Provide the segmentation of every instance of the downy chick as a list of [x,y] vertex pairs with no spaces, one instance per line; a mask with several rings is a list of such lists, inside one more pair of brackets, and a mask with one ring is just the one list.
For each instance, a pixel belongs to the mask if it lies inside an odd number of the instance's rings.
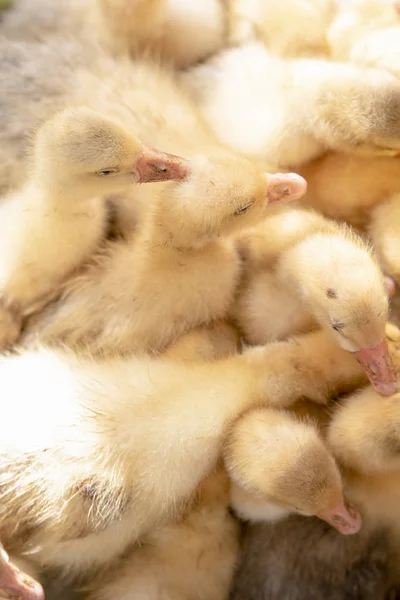
[[353,534],[358,532],[361,526],[361,518],[357,510],[345,504],[340,473],[335,461],[320,437],[314,423],[299,420],[286,412],[261,408],[247,413],[236,423],[228,439],[224,453],[225,463],[233,484],[231,490],[231,503],[236,513],[244,520],[257,521],[271,521],[280,520],[292,513],[319,517],[344,534]]
[[184,82],[198,104],[204,116],[222,142],[253,157],[284,169],[294,169],[330,149],[366,154],[393,155],[400,152],[400,125],[396,116],[400,106],[400,82],[390,74],[377,69],[369,70],[348,64],[319,60],[300,60],[286,61],[272,56],[262,44],[254,42],[223,52],[204,64],[196,67],[183,76]]
[[388,300],[382,273],[374,256],[366,244],[355,234],[313,212],[301,208],[288,206],[281,210],[277,210],[256,227],[240,236],[238,240],[239,251],[244,262],[244,271],[232,314],[244,335],[246,341],[252,344],[261,344],[320,326],[327,330],[342,348],[354,354],[363,365],[371,382],[381,394],[392,394],[397,388],[397,378],[390,360],[385,339],[385,326],[388,316]]
[[120,565],[101,576],[91,586],[90,600],[117,600],[128,597],[133,600],[218,600],[227,598],[238,554],[239,530],[228,510],[230,499],[237,514],[245,519],[268,520],[282,519],[292,512],[311,515],[316,513],[344,534],[355,533],[362,526],[359,514],[344,503],[341,478],[334,461],[311,424],[306,424],[278,411],[260,408],[241,417],[228,434],[224,452],[225,462],[233,487],[222,470],[208,477],[198,490],[196,498],[182,520],[152,532],[122,560]]
[[[330,422],[328,433],[328,442],[341,464],[366,474],[383,473],[400,471],[400,462],[396,448],[396,440],[400,435],[400,409],[397,394],[387,398],[380,398],[372,388],[368,387],[346,399],[337,407]],[[386,334],[397,373],[400,373],[400,330],[389,322],[386,327]]]
[[46,343],[63,343],[69,346],[89,348],[93,352],[161,352],[181,335],[194,327],[225,317],[233,299],[240,273],[240,262],[231,233],[259,221],[265,215],[268,202],[299,197],[305,192],[305,181],[295,175],[267,175],[257,165],[242,157],[228,153],[205,158],[200,156],[186,163],[187,177],[181,182],[164,184],[155,192],[143,223],[135,236],[126,243],[112,244],[100,259],[85,272],[65,285],[60,302],[50,306],[34,320],[27,333],[26,343],[38,338]]
[[355,359],[342,350],[322,331],[286,342],[280,342],[215,362],[180,362],[176,359],[126,358],[120,357],[98,360],[62,352],[40,351],[2,358],[0,383],[4,408],[0,426],[0,538],[8,552],[18,556],[29,551],[29,559],[36,564],[68,568],[75,573],[110,564],[134,542],[157,527],[177,519],[201,482],[215,467],[231,423],[244,411],[261,403],[275,407],[286,407],[303,397],[323,404],[328,396],[364,381],[362,370]]
[[[155,63],[144,59],[135,61],[117,60],[97,45],[66,41],[62,40],[42,44],[14,43],[0,40],[0,86],[7,92],[0,97],[0,113],[4,118],[4,127],[0,132],[0,149],[7,148],[0,157],[0,191],[19,186],[25,169],[24,152],[27,134],[38,122],[52,115],[55,107],[60,109],[70,105],[84,105],[105,115],[110,113],[130,131],[134,131],[141,141],[152,147],[162,147],[164,151],[191,158],[200,154],[213,155],[220,153],[227,155],[230,151],[220,143],[201,117],[196,106],[171,72]],[[118,198],[117,218],[123,235],[128,236],[136,227],[138,210],[133,212],[131,199]]]
[[106,118],[86,108],[73,108],[61,112],[43,124],[37,132],[34,144],[30,178],[22,189],[5,198],[0,206],[0,341],[0,349],[5,348],[16,341],[24,318],[38,310],[60,291],[60,284],[73,270],[79,268],[105,238],[108,221],[107,195],[120,193],[135,184],[185,178],[186,174],[186,160],[145,147],[137,137],[126,131],[117,120]]
[[[226,597],[230,587],[239,547],[239,525],[229,510],[229,479],[220,463],[215,471],[202,482],[179,520],[153,531],[147,535],[111,569],[96,575],[88,586],[89,599],[105,600],[128,597],[132,600],[220,600]],[[185,334],[162,355],[175,360],[196,363],[203,360],[209,362],[235,355],[239,349],[239,338],[234,328],[223,322],[215,322],[207,327],[199,327]]]
[[[97,577],[90,586],[90,599],[107,600],[127,597],[140,600],[219,600],[227,597],[237,556],[239,536],[238,527],[228,510],[230,485],[224,470],[220,467],[201,484],[193,500],[179,521],[151,532],[115,567]],[[271,409],[259,409],[246,414],[233,426],[227,437],[225,458],[232,478],[254,491],[260,482],[269,499],[279,502],[282,492],[284,507],[293,509],[303,500],[311,511],[341,497],[340,477],[331,458],[313,428]],[[238,347],[236,332],[225,323],[215,323],[210,327],[193,330],[178,340],[164,356],[187,361],[217,360],[235,353]],[[336,505],[329,517],[343,515],[349,528],[359,526],[358,516]],[[301,463],[303,476],[294,475],[295,468]],[[287,436],[281,435],[278,448],[275,440],[277,432],[284,432]],[[257,467],[246,462],[249,455],[256,460]],[[254,501],[268,507],[264,500],[255,495]],[[276,477],[276,465],[280,462],[280,478]],[[305,499],[306,495],[314,495],[314,501]],[[261,442],[272,441],[255,445],[254,438]],[[253,497],[242,489],[246,497]],[[272,436],[268,433],[272,425]]]
[[[398,567],[400,536],[400,529],[398,521],[398,507],[400,499],[400,464],[398,453],[400,434],[400,414],[398,393],[392,397],[381,399],[372,388],[368,387],[345,399],[333,414],[327,434],[327,442],[343,468],[348,496],[360,507],[370,530],[387,530],[390,541],[394,548],[395,558],[392,565],[391,578],[396,585],[400,585],[400,572]],[[400,372],[400,331],[395,327],[388,324],[387,333],[391,346],[395,346],[396,370]]]
[[[287,176],[270,176],[268,183],[263,169],[255,163],[223,146],[199,116],[195,106],[171,73],[145,60],[132,62],[117,61],[102,51],[89,56],[84,55],[79,69],[72,68],[71,59],[80,57],[78,43],[76,47],[64,46],[65,54],[51,46],[27,53],[28,48],[9,47],[18,57],[18,69],[1,74],[9,83],[18,79],[17,88],[27,84],[31,70],[38,72],[53,64],[49,53],[53,48],[59,59],[58,88],[68,81],[67,96],[105,114],[110,111],[144,143],[191,159],[190,173],[180,185],[139,186],[134,192],[135,202],[117,202],[124,226],[130,219],[132,204],[149,207],[144,212],[141,230],[133,240],[130,236],[133,230],[124,231],[127,242],[107,251],[84,277],[71,283],[70,292],[56,312],[59,327],[52,337],[62,338],[64,318],[68,312],[74,312],[83,338],[92,338],[93,344],[100,346],[99,335],[115,350],[123,347],[131,349],[137,344],[156,350],[165,348],[186,329],[223,316],[231,299],[239,270],[239,263],[232,242],[217,236],[262,217],[268,199],[299,198],[305,191],[304,179]],[[17,131],[24,132],[19,120],[22,106],[15,110],[8,103],[5,109]],[[34,76],[32,85],[39,98],[46,90],[47,83]],[[77,321],[68,323],[70,341],[78,341]],[[210,267],[216,273],[217,287],[203,285],[205,281],[214,281]],[[169,283],[162,296],[157,278]],[[33,114],[47,109],[34,103]],[[7,143],[12,136],[9,128],[4,134]],[[197,297],[195,309],[190,301],[194,293]],[[140,296],[132,308],[132,302],[140,288]],[[49,312],[41,325],[51,321]],[[135,271],[134,279],[128,276],[133,267]],[[50,326],[44,334],[50,340]],[[185,324],[188,313],[193,322]],[[112,308],[117,295],[119,306]],[[170,321],[164,310],[171,310]],[[91,317],[85,325],[86,316],[82,319],[84,313]],[[112,312],[109,324],[104,323]],[[53,89],[57,103],[60,99]]]
[[371,239],[384,271],[398,283],[400,282],[400,248],[398,240],[398,233],[400,226],[399,198],[400,192],[400,157],[363,157],[340,153],[330,153],[304,166],[299,172],[308,180],[307,194],[301,204],[312,207],[330,218],[345,220],[358,228]]
[[[241,562],[236,575],[231,597],[236,600],[247,590],[246,599],[257,600],[287,598],[291,600],[318,600],[324,595],[335,600],[346,598],[365,600],[384,600],[391,586],[399,582],[398,566],[398,508],[400,487],[399,466],[395,437],[400,424],[397,395],[384,399],[369,387],[364,390],[346,398],[339,404],[328,405],[328,429],[324,429],[328,446],[341,468],[346,497],[362,512],[363,527],[360,533],[349,538],[339,536],[320,522],[296,517],[270,525],[257,524],[246,526]],[[388,324],[386,331],[397,371],[400,367],[399,356],[399,331]]]
[[284,0],[278,3],[273,0],[232,0],[228,3],[229,35],[230,44],[239,45],[255,39],[261,40],[271,52],[281,57],[292,58],[327,55],[329,49],[326,38],[326,33],[336,11],[336,0]]

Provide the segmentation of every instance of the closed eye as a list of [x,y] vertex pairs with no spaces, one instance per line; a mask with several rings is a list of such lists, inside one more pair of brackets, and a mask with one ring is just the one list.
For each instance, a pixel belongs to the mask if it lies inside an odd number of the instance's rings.
[[253,206],[254,202],[254,200],[246,205],[236,210],[234,214],[237,216],[244,214]]
[[97,171],[96,175],[105,176],[110,175],[118,172],[118,169],[116,168],[106,168],[108,169],[104,169]]

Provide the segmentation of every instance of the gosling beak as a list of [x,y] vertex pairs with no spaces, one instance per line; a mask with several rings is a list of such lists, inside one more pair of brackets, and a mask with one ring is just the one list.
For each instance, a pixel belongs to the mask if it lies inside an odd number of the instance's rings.
[[357,510],[350,506],[346,506],[343,501],[333,509],[329,511],[323,512],[316,514],[317,517],[325,521],[331,525],[341,533],[345,535],[351,535],[359,532],[362,524],[361,516]]
[[144,147],[134,167],[134,171],[139,174],[138,183],[158,182],[172,180],[181,180],[188,176],[190,172],[190,162],[183,158],[170,154],[161,152],[155,149]]
[[44,592],[42,586],[29,576],[23,573],[14,565],[10,562],[7,555],[0,546],[0,598],[4,599],[33,600],[44,600]]
[[386,291],[389,298],[389,299],[393,297],[395,295],[396,291],[396,283],[393,278],[392,278],[388,276],[384,276],[384,286]]
[[365,348],[353,353],[358,362],[363,366],[372,385],[377,392],[383,395],[391,395],[397,391],[397,375],[388,350],[387,341],[385,339],[375,347]]
[[294,173],[289,173],[283,174],[279,173],[275,174],[266,173],[267,183],[267,195],[268,203],[272,203],[284,200],[296,200],[302,197],[306,193],[307,187],[307,183],[305,179],[299,175]]

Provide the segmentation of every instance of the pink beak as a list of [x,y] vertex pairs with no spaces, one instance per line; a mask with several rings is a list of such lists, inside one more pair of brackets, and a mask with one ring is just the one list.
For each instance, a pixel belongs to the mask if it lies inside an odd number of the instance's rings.
[[190,163],[186,159],[170,154],[161,152],[155,149],[144,147],[142,152],[135,165],[135,169],[139,174],[139,179],[138,183],[144,183],[165,181],[172,180],[181,180],[188,176],[190,172]]
[[388,276],[384,276],[384,284],[388,297],[391,298],[395,295],[396,291],[396,283],[393,278],[392,278]]
[[16,566],[9,562],[5,555],[1,552],[0,563],[0,598],[15,600],[44,600],[44,592],[42,586],[29,576],[20,571]]
[[394,394],[397,390],[397,375],[389,353],[386,340],[374,347],[361,349],[353,354],[358,361],[364,368],[369,379],[375,390],[382,395],[389,395]]
[[345,535],[351,535],[359,532],[362,524],[361,516],[357,510],[349,506],[346,507],[345,503],[343,501],[332,510],[316,514],[317,517],[325,521],[331,525],[341,533]]
[[295,200],[301,198],[306,193],[307,187],[307,183],[305,179],[297,174],[293,173],[279,174],[281,173],[273,174],[267,173],[267,182],[268,186],[267,193],[268,203],[272,203],[284,200]]

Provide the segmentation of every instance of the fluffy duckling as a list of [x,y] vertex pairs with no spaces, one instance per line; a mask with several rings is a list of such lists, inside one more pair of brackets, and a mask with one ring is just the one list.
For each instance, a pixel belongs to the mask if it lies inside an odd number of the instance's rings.
[[313,212],[297,207],[285,207],[285,210],[277,210],[255,228],[243,234],[238,241],[240,253],[244,262],[244,274],[232,313],[248,343],[261,344],[278,339],[283,339],[294,332],[300,333],[309,330],[318,325],[326,329],[343,349],[353,353],[365,368],[371,382],[381,394],[392,394],[397,388],[397,377],[390,360],[385,339],[385,326],[388,316],[388,300],[382,273],[374,256],[366,244],[355,234]]
[[[101,600],[122,598],[128,596],[132,600],[201,600],[220,600],[226,598],[233,575],[239,544],[239,525],[229,510],[229,481],[225,470],[219,465],[214,473],[208,476],[201,484],[179,520],[153,531],[142,539],[117,565],[95,577],[88,587],[89,599]],[[164,353],[163,357],[192,362],[205,361],[209,362],[235,355],[239,348],[239,339],[234,327],[223,322],[214,322],[210,326],[197,328],[185,334]]]
[[327,37],[329,42],[331,56],[336,60],[348,60],[361,66],[385,69],[397,77],[400,77],[400,46],[399,42],[400,24],[400,14],[399,3],[394,0],[385,1],[377,0],[356,0],[349,3],[343,3],[337,17],[329,28]]
[[[0,130],[0,148],[8,148],[1,156],[0,167],[0,189],[12,188],[20,184],[27,133],[40,120],[48,118],[50,110],[71,105],[84,105],[103,114],[112,113],[129,130],[134,131],[142,141],[150,146],[162,147],[165,151],[191,158],[200,154],[213,155],[220,153],[227,155],[231,151],[220,143],[201,117],[196,106],[172,73],[156,64],[145,59],[135,61],[133,69],[131,61],[117,60],[97,45],[61,41],[50,41],[45,44],[13,43],[0,40],[0,86],[8,92],[0,97],[0,111],[4,116],[5,127]],[[128,206],[132,205],[130,199],[125,205],[119,200],[117,213],[123,213],[119,220],[124,226],[124,234],[131,233],[137,222],[136,218],[133,228],[125,224],[133,221]],[[46,77],[38,76],[45,71]]]
[[[384,600],[391,586],[399,583],[398,561],[399,547],[398,507],[400,496],[399,464],[396,439],[400,422],[397,395],[383,399],[370,386],[342,400],[340,405],[333,405],[324,434],[327,438],[327,444],[341,468],[346,496],[361,512],[363,519],[363,531],[352,539],[342,538],[317,522],[294,519],[269,527],[258,524],[246,529],[242,560],[231,596],[236,599],[251,581],[253,585],[248,596],[251,600],[266,598],[286,598],[317,599],[324,595],[339,600],[345,597]],[[400,368],[400,331],[389,324],[386,329],[397,372]]]
[[0,544],[0,597],[5,600],[15,598],[22,600],[44,600],[44,594],[42,586],[29,575],[18,568],[10,559],[1,543]]
[[[400,410],[398,400],[398,395],[382,399],[370,386],[348,398],[336,409],[330,422],[327,437],[328,442],[338,460],[345,466],[365,474],[400,472],[400,463],[396,446],[397,439],[400,435]],[[400,332],[398,328],[389,323],[386,328],[386,334],[389,341],[397,372],[400,372]]]
[[293,169],[320,155],[328,149],[377,154],[395,154],[400,151],[398,113],[400,102],[400,83],[396,78],[380,70],[369,70],[348,64],[317,60],[302,60],[286,61],[271,55],[262,43],[253,42],[221,53],[206,63],[191,70],[183,76],[183,80],[202,110],[204,116],[220,139],[232,147],[258,159],[288,169]]
[[336,0],[284,0],[278,4],[272,0],[232,0],[228,3],[229,35],[230,44],[242,44],[255,39],[260,39],[272,53],[282,57],[316,56],[328,54],[328,46],[326,38],[326,32],[336,12]]
[[148,214],[136,236],[126,244],[113,244],[99,262],[93,265],[84,273],[65,285],[61,300],[44,311],[28,330],[26,342],[37,337],[48,344],[59,343],[88,348],[93,352],[161,352],[182,334],[195,327],[225,317],[233,298],[240,273],[240,260],[230,233],[258,221],[264,216],[268,202],[302,196],[305,189],[305,180],[295,175],[269,175],[249,160],[230,154],[206,158],[200,156],[187,163],[187,177],[181,182],[164,184],[154,195]]
[[328,430],[328,443],[335,455],[346,470],[346,482],[349,493],[371,522],[378,521],[379,525],[389,527],[392,535],[396,537],[398,543],[400,539],[400,528],[398,524],[398,504],[400,496],[400,474],[398,453],[400,414],[398,407],[398,396],[382,399],[383,403],[379,405],[379,396],[369,387],[359,393],[350,397],[335,413]]
[[[228,510],[230,485],[226,474],[220,467],[215,474],[210,476],[200,485],[195,498],[179,521],[150,533],[119,564],[100,576],[89,586],[90,592],[89,598],[106,600],[125,597],[152,600],[187,600],[191,599],[216,600],[227,597],[238,552],[239,530]],[[275,501],[275,511],[301,510],[300,505],[312,512],[332,504],[342,497],[340,476],[333,461],[313,427],[271,409],[258,409],[245,415],[233,425],[226,442],[225,459],[231,478],[245,487],[234,486],[234,507],[243,506],[242,495],[246,502],[244,510],[260,503],[264,511],[263,518],[271,519],[275,516],[265,498]],[[211,327],[195,329],[184,336],[165,353],[171,358],[194,361],[203,360],[210,361],[234,354],[238,346],[236,332],[225,323],[214,323]],[[320,515],[332,522],[341,519],[335,526],[347,533],[360,525],[359,517],[353,510],[337,505],[334,510]],[[260,484],[264,494],[254,496]],[[300,463],[302,476],[297,473]],[[279,463],[279,477],[276,468]]]
[[[0,422],[0,538],[9,552],[16,556],[28,552],[30,560],[43,566],[64,567],[76,572],[109,564],[135,541],[158,526],[176,519],[201,482],[215,467],[230,425],[243,412],[262,403],[275,407],[285,407],[304,397],[322,403],[332,394],[364,381],[363,372],[356,360],[343,351],[323,332],[316,332],[288,342],[280,342],[214,362],[191,362],[166,359],[112,357],[105,361],[62,352],[40,351],[4,357],[0,364],[3,403],[7,409]],[[321,363],[321,352],[326,360]]]
[[222,470],[207,479],[200,487],[196,499],[182,520],[153,532],[144,538],[141,544],[122,560],[118,568],[114,568],[91,584],[90,599],[108,600],[128,597],[136,600],[216,600],[227,598],[238,553],[239,530],[228,511],[229,499],[236,513],[244,519],[275,521],[293,512],[311,515],[315,513],[344,534],[356,533],[362,524],[359,513],[344,503],[341,478],[334,461],[313,426],[297,420],[287,414],[260,408],[241,417],[228,434],[224,454],[229,476],[234,481],[233,488]]
[[231,493],[231,503],[237,514],[244,520],[257,521],[278,521],[293,512],[308,516],[314,515],[329,523],[340,532],[346,534],[353,534],[358,532],[361,526],[361,515],[353,508],[345,504],[339,470],[332,456],[327,449],[313,424],[298,420],[290,414],[270,409],[259,409],[246,414],[236,424],[228,439],[224,454],[226,467],[233,482]]
[[301,168],[300,173],[307,178],[307,194],[302,203],[313,208],[332,218],[345,220],[358,228],[371,239],[384,271],[397,282],[400,282],[400,250],[397,238],[397,232],[400,226],[400,215],[398,207],[398,199],[400,192],[400,157],[363,157],[340,153],[329,153]]
[[[400,529],[398,521],[398,508],[400,500],[400,464],[398,456],[398,450],[400,435],[400,414],[398,394],[388,398],[381,399],[372,388],[368,387],[345,399],[335,411],[329,425],[327,433],[327,442],[343,468],[349,497],[359,506],[371,530],[387,530],[395,555],[390,571],[391,581],[400,586],[400,572],[398,567],[400,536]],[[400,372],[400,331],[392,325],[388,325],[387,334],[392,346],[395,350],[396,370]]]
[[[187,158],[191,160],[186,179],[176,186],[163,183],[149,191],[145,185],[134,189],[135,205],[148,206],[136,236],[131,237],[132,230],[124,231],[127,243],[115,245],[107,250],[85,275],[71,282],[60,305],[43,315],[40,326],[46,339],[55,338],[74,343],[80,341],[90,342],[98,348],[105,344],[113,350],[143,348],[157,351],[164,349],[185,331],[200,324],[223,317],[231,300],[240,269],[239,260],[232,242],[220,236],[262,218],[268,201],[300,197],[305,191],[304,179],[289,175],[265,175],[264,169],[254,162],[222,145],[199,116],[195,106],[171,73],[147,61],[126,62],[118,61],[101,51],[76,70],[69,61],[81,50],[78,44],[77,48],[65,47],[66,53],[61,55],[57,85],[63,85],[62,76],[70,83],[67,93],[76,102],[82,102],[105,115],[109,110],[144,143]],[[48,54],[52,46],[34,51],[31,57],[14,45],[8,51],[17,53],[19,68],[1,75],[11,82],[18,78],[18,86],[27,85],[29,69],[44,69],[50,58]],[[7,105],[6,113],[22,136],[24,129],[17,119],[20,111]],[[119,222],[130,221],[131,212],[125,203],[118,201]],[[32,84],[40,99],[47,88],[37,76]],[[10,128],[3,135],[7,143],[12,136]],[[161,297],[159,291],[163,281],[168,284]],[[33,113],[47,108],[33,104]],[[133,267],[136,273],[134,279],[126,276]],[[118,307],[115,303],[116,289],[118,293]],[[205,281],[218,284],[204,286]]]
[[[196,120],[194,107],[185,100],[185,95],[174,85],[172,74],[162,71],[157,65],[145,62],[146,67],[139,65],[136,72],[130,61],[116,60],[98,45],[60,38],[56,41],[50,40],[45,43],[11,42],[5,39],[0,40],[0,83],[5,92],[0,98],[0,109],[5,123],[0,134],[1,145],[0,188],[1,194],[20,186],[26,178],[26,153],[30,131],[54,115],[55,110],[62,110],[71,106],[85,106],[103,115],[112,115],[129,131],[133,132],[150,147],[157,146],[156,137],[162,137],[169,146],[173,146],[173,140],[159,133],[165,120],[178,120],[172,109],[171,93],[168,88],[174,89],[175,95],[173,99],[182,109],[183,126]],[[157,86],[164,91],[164,104],[154,92]],[[142,107],[147,106],[147,120],[143,118]],[[150,73],[147,78],[140,75],[147,67],[146,74]],[[149,89],[146,90],[145,79],[149,79]],[[136,105],[141,116],[136,118]]]
[[186,178],[186,160],[145,147],[136,137],[127,132],[117,120],[106,118],[86,108],[64,110],[44,123],[37,132],[33,150],[31,175],[27,184],[19,191],[4,199],[0,207],[2,228],[0,236],[1,259],[0,264],[0,345],[2,349],[15,342],[19,334],[23,318],[40,308],[59,292],[61,281],[88,259],[105,236],[108,218],[107,195],[120,193],[134,184]]

